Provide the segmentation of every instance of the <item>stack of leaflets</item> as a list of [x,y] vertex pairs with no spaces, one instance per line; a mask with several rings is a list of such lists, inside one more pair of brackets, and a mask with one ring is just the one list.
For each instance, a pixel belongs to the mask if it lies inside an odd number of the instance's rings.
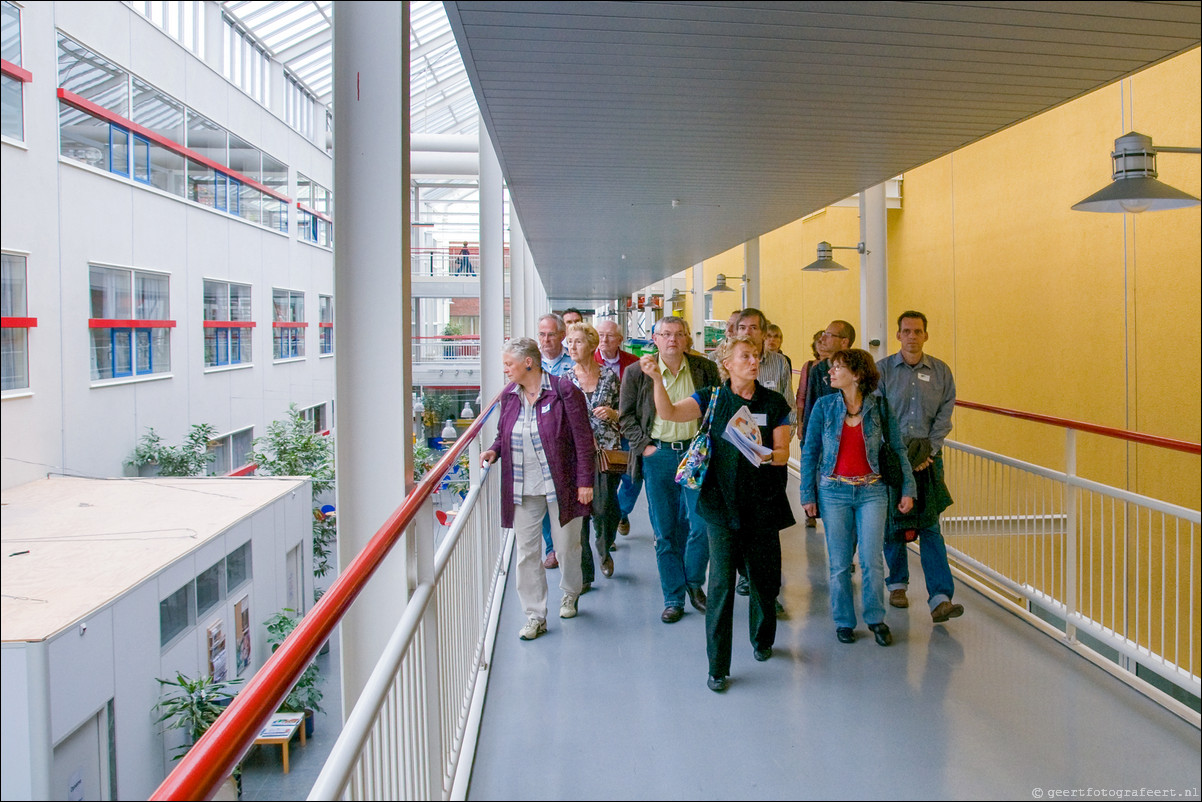
[[772,454],[772,449],[764,446],[759,429],[752,414],[745,404],[729,421],[723,435],[724,439],[735,445],[739,450],[756,467],[766,463],[764,459]]

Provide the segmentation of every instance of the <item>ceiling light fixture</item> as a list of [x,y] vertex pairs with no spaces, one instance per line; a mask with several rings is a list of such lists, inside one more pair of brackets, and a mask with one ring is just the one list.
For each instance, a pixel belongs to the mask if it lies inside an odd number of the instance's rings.
[[864,242],[860,242],[855,246],[832,246],[828,241],[822,241],[817,244],[817,260],[803,267],[801,271],[816,272],[823,272],[844,271],[849,269],[833,260],[831,252],[835,249],[843,249],[856,250],[859,254],[864,255],[869,253]]
[[1157,152],[1202,154],[1201,148],[1153,146],[1152,138],[1133,131],[1115,139],[1115,148],[1111,155],[1113,164],[1112,183],[1072,206],[1072,210],[1109,213],[1134,213],[1196,207],[1202,200],[1157,180],[1156,157]]

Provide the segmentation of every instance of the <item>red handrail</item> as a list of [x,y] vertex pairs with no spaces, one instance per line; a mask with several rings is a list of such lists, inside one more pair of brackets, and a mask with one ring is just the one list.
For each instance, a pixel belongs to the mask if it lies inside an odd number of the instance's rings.
[[154,800],[189,800],[210,798],[252,744],[258,733],[274,713],[393,547],[425,501],[437,488],[469,442],[476,437],[492,409],[499,401],[499,395],[467,430],[376,532],[366,546],[261,668],[240,691],[226,710],[186,754],[150,798]]
[[[1196,455],[1202,454],[1202,444],[1181,440],[1104,426],[1075,420],[1026,412],[974,402],[956,400],[957,407],[979,411],[1091,433],[1131,442],[1155,446]],[[800,369],[794,369],[792,373],[800,375]]]
[[973,402],[956,400],[956,405],[962,408],[985,412],[1097,434],[1130,442],[1145,444],[1196,455],[1202,454],[1202,444],[1098,425],[1080,421],[1019,411]]

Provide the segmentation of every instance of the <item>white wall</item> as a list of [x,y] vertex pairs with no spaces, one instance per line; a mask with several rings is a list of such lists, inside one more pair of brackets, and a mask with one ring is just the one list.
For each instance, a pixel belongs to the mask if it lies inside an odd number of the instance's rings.
[[[0,248],[28,253],[29,315],[38,318],[38,328],[30,330],[30,391],[5,394],[2,485],[8,487],[58,472],[104,477],[128,473],[123,464],[148,426],[172,444],[181,442],[193,423],[210,423],[222,434],[252,426],[257,437],[293,403],[303,408],[332,400],[334,381],[333,358],[319,356],[318,294],[333,295],[333,253],[297,239],[295,207],[290,213],[290,233],[285,235],[58,157],[56,29],[125,68],[289,166],[292,198],[298,171],[326,186],[333,186],[330,156],[262,107],[122,3],[57,3],[26,4],[22,9],[24,65],[35,77],[25,88],[25,147],[5,142],[3,150]],[[88,269],[94,262],[170,273],[171,315],[178,325],[171,334],[170,376],[95,385],[90,381]],[[203,364],[203,282],[205,278],[251,283],[257,327],[253,329],[253,367],[206,370]],[[272,287],[305,292],[306,359],[272,364]]]
[[[194,679],[208,672],[207,628],[220,618],[225,632],[230,679],[237,675],[234,654],[237,644],[234,605],[245,596],[249,598],[252,639],[251,664],[239,675],[247,679],[264,663],[269,653],[263,621],[287,605],[286,554],[299,543],[304,556],[302,597],[309,608],[313,594],[310,502],[311,490],[306,483],[213,538],[105,606],[49,638],[49,722],[35,722],[36,706],[29,702],[29,691],[37,685],[29,675],[29,647],[6,644],[2,652],[4,750],[1,757],[4,799],[34,798],[31,745],[40,724],[49,724],[49,743],[57,747],[113,700],[114,710],[118,799],[147,798],[171,769],[176,748],[184,741],[180,730],[164,732],[153,709],[161,694],[156,678],[172,679],[178,671]],[[252,581],[226,593],[224,600],[164,649],[160,644],[159,602],[249,540],[252,544]],[[67,777],[75,768],[56,765],[51,774]],[[107,730],[100,735],[107,742]]]

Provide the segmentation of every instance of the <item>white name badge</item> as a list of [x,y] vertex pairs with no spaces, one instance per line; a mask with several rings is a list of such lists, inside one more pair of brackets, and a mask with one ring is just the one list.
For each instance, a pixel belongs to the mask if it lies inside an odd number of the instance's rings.
[[754,422],[757,426],[766,427],[768,424],[766,414],[762,413],[757,413],[752,415]]
[[926,374],[918,373],[917,375],[920,380],[927,382],[931,380],[930,374]]

